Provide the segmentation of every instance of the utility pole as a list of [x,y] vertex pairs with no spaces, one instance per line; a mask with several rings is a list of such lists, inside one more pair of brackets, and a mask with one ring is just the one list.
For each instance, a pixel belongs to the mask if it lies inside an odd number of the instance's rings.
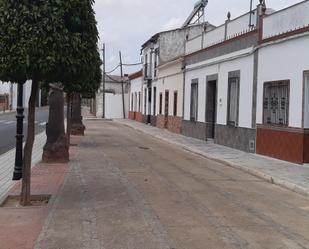
[[19,82],[18,83],[18,88],[17,109],[17,113],[16,118],[17,118],[16,139],[16,145],[15,164],[13,176],[13,180],[16,181],[20,180],[22,178],[23,158],[23,122],[24,116],[23,111],[24,113],[23,102],[23,83]]
[[126,118],[125,111],[125,104],[124,93],[124,89],[123,74],[123,70],[122,57],[121,50],[119,53],[120,63],[121,79],[122,95],[123,112],[123,116],[124,120]]
[[106,76],[106,65],[105,58],[106,56],[105,43],[103,43],[103,80],[102,78],[103,84],[103,102],[102,109],[103,107],[102,118],[104,119],[106,118],[105,111],[105,92]]

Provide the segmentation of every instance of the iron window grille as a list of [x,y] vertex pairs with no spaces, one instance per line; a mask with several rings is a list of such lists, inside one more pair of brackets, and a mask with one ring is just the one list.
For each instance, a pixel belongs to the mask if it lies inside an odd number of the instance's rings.
[[264,83],[264,88],[263,111],[263,124],[273,125],[288,126],[289,108],[289,81],[278,81],[276,82],[268,82]]
[[233,77],[228,79],[228,106],[227,110],[228,110],[227,120],[227,124],[231,126],[237,126],[238,124],[239,104],[239,84],[240,80],[239,77]]
[[191,84],[191,94],[190,111],[190,120],[194,122],[198,121],[197,120],[198,112],[198,82],[193,80]]

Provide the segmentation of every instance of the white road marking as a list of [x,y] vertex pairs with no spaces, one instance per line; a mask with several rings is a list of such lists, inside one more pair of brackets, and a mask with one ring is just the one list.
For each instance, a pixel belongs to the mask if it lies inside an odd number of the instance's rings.
[[14,121],[8,121],[3,124],[8,124],[6,125],[11,124],[15,123],[15,121]]

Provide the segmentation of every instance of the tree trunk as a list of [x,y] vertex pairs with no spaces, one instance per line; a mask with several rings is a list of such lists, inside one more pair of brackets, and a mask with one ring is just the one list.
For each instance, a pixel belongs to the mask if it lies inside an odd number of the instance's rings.
[[74,93],[72,96],[72,109],[71,128],[71,135],[82,136],[84,136],[85,127],[82,122],[81,105],[81,95],[78,93]]
[[67,135],[66,133],[67,137],[68,146],[70,146],[70,142],[71,126],[72,106],[71,97],[71,93],[68,93],[67,96]]
[[30,194],[31,188],[31,171],[32,155],[33,145],[35,137],[35,110],[36,98],[38,86],[38,82],[37,80],[33,80],[32,82],[31,93],[28,106],[28,121],[27,134],[26,143],[24,149],[23,172],[22,185],[21,198],[20,202],[22,206],[32,205],[31,204],[31,198]]
[[43,152],[42,161],[46,163],[65,163],[69,161],[69,148],[66,135],[64,129],[64,102],[62,84],[50,84],[50,88],[51,88],[49,96],[49,117],[48,122],[46,125],[46,129],[47,141],[44,147]]

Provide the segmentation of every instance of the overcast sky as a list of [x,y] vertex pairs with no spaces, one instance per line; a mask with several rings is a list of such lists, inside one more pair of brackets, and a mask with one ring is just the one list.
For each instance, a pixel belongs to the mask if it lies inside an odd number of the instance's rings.
[[[140,53],[141,45],[156,33],[161,31],[180,27],[192,11],[197,0],[97,0],[94,6],[100,34],[100,47],[102,47],[102,42],[106,42],[106,65],[107,71],[113,69],[119,62],[119,51],[122,51],[124,63],[135,63],[140,61]],[[225,21],[227,12],[231,11],[232,19],[248,11],[250,6],[250,0],[209,0],[206,10],[206,20],[215,25],[220,25]],[[291,5],[303,1],[301,0],[266,0],[267,7],[278,10]],[[130,73],[138,69],[135,67],[125,67],[125,73]],[[255,6],[258,4],[259,0],[253,0]]]

